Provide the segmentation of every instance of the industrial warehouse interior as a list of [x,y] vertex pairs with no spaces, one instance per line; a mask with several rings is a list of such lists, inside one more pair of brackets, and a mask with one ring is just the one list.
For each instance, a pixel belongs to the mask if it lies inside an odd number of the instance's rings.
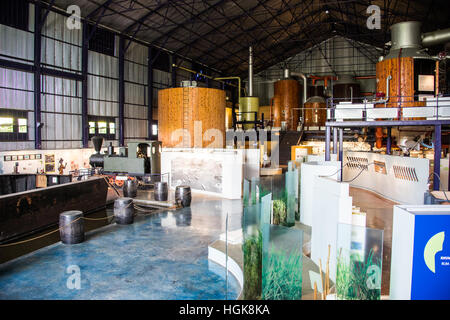
[[[123,300],[220,301],[248,303],[256,309],[223,308],[223,314],[274,315],[270,300],[377,300],[450,300],[450,10],[448,0],[118,0],[0,0],[0,300]],[[186,305],[169,311],[179,316],[212,316],[210,309],[190,307]]]

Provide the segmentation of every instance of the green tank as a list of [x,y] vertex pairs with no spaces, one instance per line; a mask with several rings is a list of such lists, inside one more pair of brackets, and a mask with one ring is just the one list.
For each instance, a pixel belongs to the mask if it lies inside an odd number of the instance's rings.
[[[239,111],[240,113],[245,112],[254,112],[258,113],[259,109],[259,98],[257,97],[241,97],[239,101]],[[237,120],[240,121],[254,121],[259,119],[255,119],[255,114],[253,113],[243,113],[245,114],[241,114],[240,119]],[[254,124],[247,124],[243,126],[245,130],[250,129],[254,127]]]

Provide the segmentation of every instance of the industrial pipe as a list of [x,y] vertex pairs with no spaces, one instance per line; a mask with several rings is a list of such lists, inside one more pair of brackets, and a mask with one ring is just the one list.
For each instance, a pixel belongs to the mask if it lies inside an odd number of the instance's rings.
[[305,119],[304,115],[305,109],[304,111],[306,101],[307,99],[307,78],[303,73],[299,72],[291,72],[291,75],[301,77],[303,80],[303,89],[302,114],[302,120],[304,124]]
[[240,101],[241,95],[241,78],[236,76],[232,76],[228,77],[223,77],[211,78],[214,80],[228,80],[237,79],[238,81],[238,101]]
[[[204,77],[217,81],[221,79],[231,79],[238,78],[238,77],[220,78],[215,78],[213,77],[194,70],[189,69],[181,66],[178,66],[174,64],[172,66],[179,69],[195,74],[199,74]],[[239,79],[239,92],[240,90],[240,77]],[[233,86],[236,87],[235,85],[227,84],[227,85]],[[226,83],[222,81],[219,81],[220,82],[226,84]]]
[[252,97],[253,95],[253,57],[252,48],[250,45],[249,50],[249,69],[248,78],[249,76],[248,83],[249,90],[248,92],[248,96]]
[[[389,101],[389,84],[392,77],[390,74],[386,79],[386,98],[373,102],[376,104],[385,103]],[[382,146],[382,142],[383,134],[382,129],[381,127],[377,127],[375,137],[376,135],[376,146],[379,150]]]
[[448,29],[438,30],[431,32],[425,33],[421,35],[422,41],[422,46],[427,47],[446,42],[450,41],[450,28],[446,28]]

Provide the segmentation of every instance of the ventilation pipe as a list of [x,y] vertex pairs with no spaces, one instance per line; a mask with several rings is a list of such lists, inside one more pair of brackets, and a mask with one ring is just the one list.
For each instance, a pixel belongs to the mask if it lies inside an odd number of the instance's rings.
[[448,29],[439,30],[427,33],[425,33],[421,35],[422,41],[422,45],[425,47],[433,46],[434,45],[444,43],[450,41],[450,28],[446,28]]
[[[291,76],[295,76],[299,77],[303,79],[303,102],[302,100],[303,105],[304,105],[307,99],[307,79],[305,75],[303,73],[299,72],[290,72]],[[286,75],[286,70],[285,73]]]
[[249,88],[248,92],[248,96],[252,97],[253,95],[253,55],[252,48],[250,45],[249,50],[249,71],[248,78],[249,76],[248,84]]

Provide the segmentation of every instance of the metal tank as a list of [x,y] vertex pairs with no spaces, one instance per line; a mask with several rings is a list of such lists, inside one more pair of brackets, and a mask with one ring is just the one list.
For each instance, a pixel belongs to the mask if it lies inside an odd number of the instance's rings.
[[341,75],[333,84],[333,98],[338,99],[334,102],[338,103],[344,101],[350,101],[359,102],[354,99],[359,98],[361,94],[360,91],[360,87],[359,83],[355,80],[353,76],[349,75]]
[[274,84],[273,112],[274,126],[278,126],[276,124],[280,123],[281,127],[283,122],[286,124],[287,131],[295,131],[297,127],[301,113],[299,109],[301,105],[300,102],[300,85],[297,80],[289,79],[285,79],[277,81]]
[[[246,121],[255,121],[259,110],[259,98],[257,97],[253,97],[249,96],[247,97],[241,97],[239,103],[239,112],[241,113],[241,117],[237,120]],[[254,124],[245,124],[243,129],[250,129],[254,127]]]
[[[240,121],[254,121],[258,120],[257,116],[259,109],[259,98],[253,96],[253,54],[252,47],[249,47],[249,64],[248,93],[248,97],[241,97],[239,100],[239,111],[241,114]],[[255,124],[246,124],[243,126],[245,130],[253,128]]]
[[305,130],[312,130],[319,129],[319,127],[324,127],[327,119],[326,101],[323,97],[319,96],[313,96],[308,98],[305,104],[305,115],[304,124]]

